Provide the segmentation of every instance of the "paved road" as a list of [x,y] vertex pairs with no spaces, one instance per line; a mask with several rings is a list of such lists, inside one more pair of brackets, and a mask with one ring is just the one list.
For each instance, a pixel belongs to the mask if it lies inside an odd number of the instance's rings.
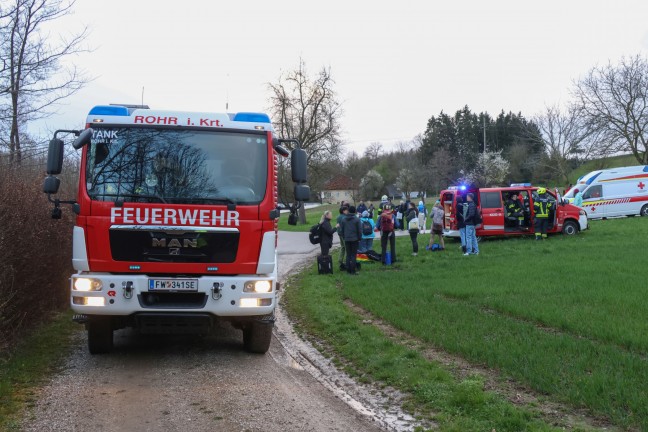
[[[278,322],[268,355],[255,355],[243,351],[241,332],[228,326],[221,328],[217,335],[204,338],[142,336],[128,329],[115,332],[115,351],[108,355],[89,356],[85,344],[85,332],[79,331],[76,346],[61,372],[42,391],[34,407],[24,420],[23,427],[26,431],[319,431],[377,431],[387,429],[408,430],[389,420],[404,417],[396,410],[387,412],[378,405],[386,402],[372,399],[368,390],[358,389],[352,381],[337,372],[308,345],[295,336],[282,311],[277,310]],[[281,232],[279,243],[280,280],[306,262],[310,263],[319,249],[308,242],[306,233]]]

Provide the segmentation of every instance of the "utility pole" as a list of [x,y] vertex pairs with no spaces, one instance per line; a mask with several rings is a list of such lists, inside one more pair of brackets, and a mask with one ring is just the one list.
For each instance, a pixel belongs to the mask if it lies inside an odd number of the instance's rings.
[[483,120],[483,135],[484,151],[482,152],[486,153],[486,117],[484,113]]

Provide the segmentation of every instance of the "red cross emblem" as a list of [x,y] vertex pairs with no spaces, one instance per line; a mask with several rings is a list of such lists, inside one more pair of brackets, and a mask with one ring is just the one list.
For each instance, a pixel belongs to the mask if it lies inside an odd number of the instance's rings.
[[638,185],[639,188],[643,190],[645,186],[645,184],[642,184],[644,183],[640,181],[640,183]]
[[592,206],[591,209],[592,212],[595,212],[596,211],[596,207]]

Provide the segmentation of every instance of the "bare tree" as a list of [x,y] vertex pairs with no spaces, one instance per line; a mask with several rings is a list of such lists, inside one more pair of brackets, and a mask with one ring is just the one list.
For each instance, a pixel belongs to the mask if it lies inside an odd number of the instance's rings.
[[[306,151],[309,170],[309,176],[318,172],[321,166],[340,159],[340,151],[342,146],[341,135],[341,105],[334,90],[334,82],[332,78],[330,68],[323,67],[314,77],[309,76],[304,61],[300,59],[298,68],[281,75],[276,83],[268,83],[271,92],[270,101],[270,108],[277,131],[283,138],[295,138],[300,141],[301,148]],[[300,213],[300,223],[306,223],[305,212],[302,206]],[[288,168],[286,160],[280,166],[280,171]],[[289,193],[283,192],[284,199]]]
[[88,33],[87,28],[66,38],[61,36],[58,40],[42,30],[47,24],[71,13],[74,0],[11,0],[7,9],[0,11],[0,58],[2,62],[0,73],[0,120],[3,129],[9,131],[9,139],[2,138],[3,143],[9,148],[11,163],[20,164],[22,159],[21,130],[27,122],[49,116],[56,103],[78,91],[87,82],[87,78],[74,66],[62,66],[62,60],[70,56],[86,51],[82,45]]
[[572,162],[579,159],[588,159],[592,153],[603,156],[600,152],[604,149],[596,145],[598,135],[595,129],[591,128],[585,120],[582,109],[577,106],[572,106],[565,111],[556,105],[546,107],[544,112],[535,118],[534,122],[541,134],[535,138],[541,140],[548,158],[543,158],[544,169],[551,172],[553,177],[565,182],[569,181],[568,176],[572,169]]
[[578,105],[588,123],[602,134],[599,143],[600,149],[610,153],[624,151],[628,151],[632,153],[640,164],[648,164],[648,59],[638,56],[627,58],[623,57],[617,66],[610,63],[605,66],[592,68],[585,77],[576,83],[575,92]]

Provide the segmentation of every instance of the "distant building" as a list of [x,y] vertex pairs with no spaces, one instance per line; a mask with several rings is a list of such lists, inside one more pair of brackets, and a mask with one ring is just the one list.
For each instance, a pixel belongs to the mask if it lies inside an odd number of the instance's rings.
[[404,199],[405,195],[398,187],[392,184],[385,186],[387,193],[387,195],[392,201]]
[[355,203],[355,197],[357,197],[359,188],[359,182],[347,176],[342,175],[338,175],[326,182],[321,192],[321,198],[322,202],[331,203],[338,203],[345,201]]

